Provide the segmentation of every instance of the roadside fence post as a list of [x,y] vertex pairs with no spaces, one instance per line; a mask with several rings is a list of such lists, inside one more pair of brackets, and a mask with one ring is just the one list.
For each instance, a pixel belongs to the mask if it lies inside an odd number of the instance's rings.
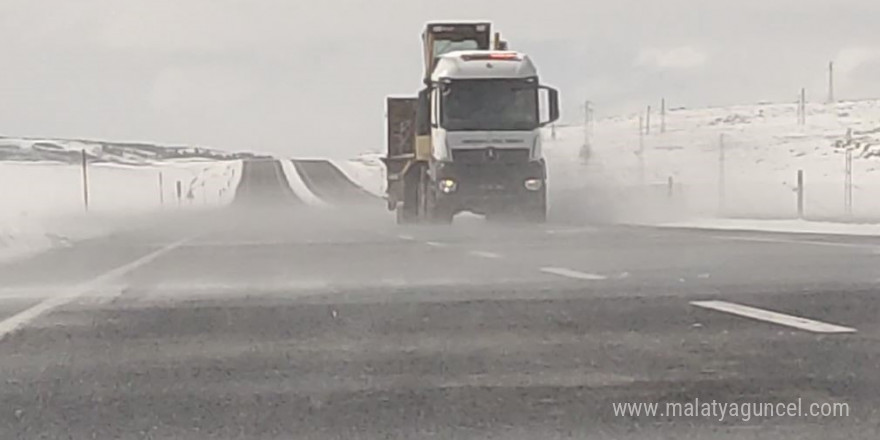
[[797,200],[798,218],[803,220],[804,216],[804,174],[803,170],[798,170],[797,179]]

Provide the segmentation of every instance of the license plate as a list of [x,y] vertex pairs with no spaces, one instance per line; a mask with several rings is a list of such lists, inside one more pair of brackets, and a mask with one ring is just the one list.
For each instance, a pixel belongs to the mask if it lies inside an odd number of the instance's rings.
[[480,187],[481,189],[491,191],[500,191],[505,189],[504,185],[498,184],[481,184]]

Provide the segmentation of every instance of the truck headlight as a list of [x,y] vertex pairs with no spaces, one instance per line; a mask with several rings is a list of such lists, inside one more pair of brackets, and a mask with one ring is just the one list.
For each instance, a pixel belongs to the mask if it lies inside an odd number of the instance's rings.
[[442,193],[449,194],[455,192],[457,188],[457,184],[454,180],[450,179],[441,179],[439,182],[439,188]]
[[536,191],[540,190],[543,186],[543,183],[541,179],[529,179],[525,180],[524,185],[526,189],[532,191]]

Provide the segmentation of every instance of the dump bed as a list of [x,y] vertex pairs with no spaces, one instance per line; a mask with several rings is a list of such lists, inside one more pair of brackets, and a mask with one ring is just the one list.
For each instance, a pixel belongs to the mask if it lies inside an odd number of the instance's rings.
[[401,98],[389,97],[386,104],[387,126],[386,132],[387,140],[387,156],[383,159],[387,172],[387,194],[389,207],[393,207],[396,202],[403,199],[403,187],[402,176],[415,157],[416,129],[416,116],[418,105],[418,98],[412,97]]
[[438,58],[443,54],[459,50],[489,50],[491,46],[491,24],[487,22],[477,23],[428,23],[423,34],[423,53],[425,65],[424,78],[426,82],[430,79]]
[[386,104],[387,120],[387,157],[391,158],[395,158],[413,154],[415,150],[415,127],[418,98],[397,98],[389,97]]

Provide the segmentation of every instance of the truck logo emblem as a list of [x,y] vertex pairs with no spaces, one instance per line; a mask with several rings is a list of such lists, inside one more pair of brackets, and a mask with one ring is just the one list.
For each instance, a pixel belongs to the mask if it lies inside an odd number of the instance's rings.
[[497,156],[496,157],[496,152],[494,147],[488,147],[486,150],[486,158],[489,160],[494,160]]

